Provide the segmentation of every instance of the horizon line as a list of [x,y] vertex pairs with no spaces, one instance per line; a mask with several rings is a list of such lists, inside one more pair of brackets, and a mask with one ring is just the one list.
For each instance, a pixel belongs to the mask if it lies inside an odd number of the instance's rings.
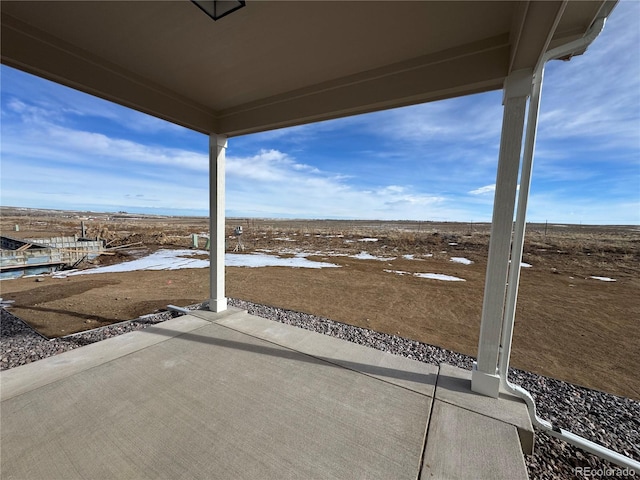
[[[225,219],[236,220],[259,220],[282,221],[300,221],[305,222],[322,221],[345,222],[368,222],[391,223],[434,223],[471,224],[478,225],[480,224],[491,225],[492,221],[481,221],[439,220],[383,219],[351,218],[333,218],[329,217],[323,218],[251,216],[244,215],[238,216],[225,216]],[[0,205],[0,210],[5,209],[10,209],[32,211],[55,212],[82,214],[119,215],[132,215],[146,217],[175,218],[191,218],[208,219],[210,215],[178,214],[169,214],[136,212],[120,210],[118,211],[106,211],[48,208],[12,206]],[[526,221],[526,224],[548,225],[557,225],[581,227],[640,227],[640,224],[596,224],[549,221]]]

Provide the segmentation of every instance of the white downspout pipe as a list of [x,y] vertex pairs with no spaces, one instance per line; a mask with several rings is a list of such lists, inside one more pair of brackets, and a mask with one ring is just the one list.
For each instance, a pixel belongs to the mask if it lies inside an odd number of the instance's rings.
[[519,193],[515,225],[514,240],[512,248],[502,332],[499,365],[500,388],[504,391],[522,398],[527,405],[533,425],[551,435],[566,441],[584,450],[640,474],[640,463],[605,447],[562,429],[537,416],[535,403],[529,392],[519,386],[508,383],[508,371],[520,273],[526,224],[526,212],[531,180],[531,175],[536,138],[538,117],[545,64],[550,60],[570,55],[589,46],[604,28],[606,17],[597,19],[584,37],[549,51],[544,55],[534,71],[532,91],[528,116]]

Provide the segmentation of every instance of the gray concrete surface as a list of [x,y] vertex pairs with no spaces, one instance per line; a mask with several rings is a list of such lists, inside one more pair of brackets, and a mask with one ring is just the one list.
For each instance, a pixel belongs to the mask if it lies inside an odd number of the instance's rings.
[[515,427],[511,425],[451,404],[439,400],[435,400],[425,453],[421,479],[475,479],[514,480],[527,479],[527,472]]
[[521,399],[505,393],[500,393],[500,401],[476,393],[471,391],[471,371],[461,369],[445,364],[441,364],[435,398],[440,400],[488,417],[513,425],[517,430],[523,452],[529,455],[533,454],[534,440],[534,432],[529,415],[527,414],[526,407]]
[[[438,366],[419,362],[342,340],[315,332],[253,316],[245,312],[239,312],[238,314],[218,320],[217,323],[270,342],[293,349],[297,351],[371,376],[390,383],[433,397],[436,378],[438,373]],[[206,314],[200,318],[217,314],[205,312],[198,312]]]
[[[485,472],[487,468],[501,468],[510,475],[519,461],[524,469],[519,443],[503,432],[516,432],[513,425],[440,400],[433,405],[434,394],[438,399],[438,368],[230,309],[222,314],[199,312],[1,373],[2,398],[0,424],[0,477],[6,479],[198,478],[209,479],[289,478],[312,479],[417,479],[422,467],[423,452],[429,459],[431,478],[456,478],[457,472]],[[502,439],[498,444],[513,461],[473,467],[475,435],[485,431]],[[450,431],[449,426],[472,427],[462,440]],[[464,452],[466,470],[460,470],[460,451]],[[480,417],[475,423],[466,419]]]
[[142,331],[138,331],[108,339],[104,341],[95,343],[16,368],[2,372],[1,377],[0,400],[2,401],[60,380],[91,368],[102,365],[112,360],[125,356],[173,337],[182,333],[196,329],[208,324],[208,322],[191,316],[182,316],[163,323],[159,326],[152,326]]

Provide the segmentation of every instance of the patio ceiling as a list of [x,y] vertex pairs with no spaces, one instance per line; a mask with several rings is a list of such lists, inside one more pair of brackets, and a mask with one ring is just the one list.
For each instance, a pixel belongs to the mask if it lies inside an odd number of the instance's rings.
[[602,7],[610,8],[613,3],[601,1],[488,2],[376,1],[248,1],[246,7],[214,23],[191,1],[2,1],[2,63],[205,133],[216,133],[232,136],[502,88],[505,77],[512,71],[534,67],[545,50],[583,35]]

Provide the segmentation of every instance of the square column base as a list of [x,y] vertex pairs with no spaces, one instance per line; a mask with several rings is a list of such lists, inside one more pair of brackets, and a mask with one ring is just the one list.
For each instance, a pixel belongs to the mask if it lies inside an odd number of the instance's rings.
[[475,392],[489,397],[498,398],[500,391],[500,376],[497,374],[490,374],[477,370],[477,362],[473,362],[473,366],[471,382],[471,389]]
[[224,297],[220,299],[210,299],[209,304],[209,310],[213,312],[221,312],[227,310],[227,299],[228,298]]

